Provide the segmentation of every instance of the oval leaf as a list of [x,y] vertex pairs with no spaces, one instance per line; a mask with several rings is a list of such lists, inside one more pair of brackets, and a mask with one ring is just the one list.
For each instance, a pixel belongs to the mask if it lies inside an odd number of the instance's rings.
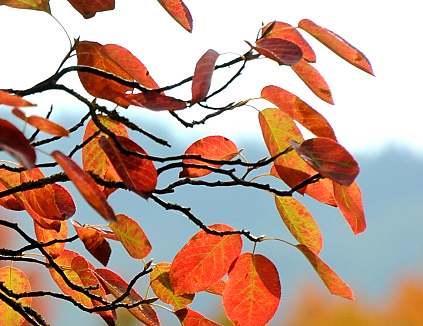
[[251,45],[248,41],[247,43],[251,48],[255,50],[262,55],[277,62],[280,65],[293,65],[300,61],[303,56],[303,53],[300,47],[294,43],[284,39],[278,38],[262,38],[257,41],[255,46]]
[[[14,107],[18,107],[37,106],[23,99],[19,95],[11,94],[5,91],[1,90],[0,91],[0,104],[6,105]],[[0,5],[2,4],[0,0]]]
[[175,312],[176,315],[180,321],[182,326],[223,326],[220,324],[218,324],[208,319],[199,313],[187,307],[176,311]]
[[193,24],[192,17],[188,9],[182,0],[157,0],[162,6],[169,14],[171,16],[186,30],[191,33],[192,32]]
[[196,66],[192,82],[192,98],[190,102],[192,105],[201,101],[206,97],[210,88],[212,77],[214,70],[216,61],[220,54],[211,49],[203,55],[197,63]]
[[57,208],[64,219],[67,219],[71,217],[75,214],[76,210],[76,208],[73,200],[72,197],[66,189],[60,185],[56,184],[52,185],[54,192],[54,198]]
[[[34,230],[38,243],[44,243],[58,239],[62,240],[67,238],[68,234],[68,230],[66,221],[60,221],[60,230],[57,231],[53,229],[46,229],[42,227],[34,221]],[[64,242],[60,242],[44,247],[48,254],[53,257],[53,260],[59,256],[63,253],[66,243]]]
[[187,105],[184,101],[168,96],[156,92],[150,91],[152,92],[146,92],[127,95],[125,99],[132,105],[143,107],[155,111],[172,111],[185,109]]
[[96,0],[68,0],[69,3],[86,19],[88,19],[94,17],[97,12],[112,10],[114,9],[115,5],[115,1],[113,0],[104,0],[100,1]]

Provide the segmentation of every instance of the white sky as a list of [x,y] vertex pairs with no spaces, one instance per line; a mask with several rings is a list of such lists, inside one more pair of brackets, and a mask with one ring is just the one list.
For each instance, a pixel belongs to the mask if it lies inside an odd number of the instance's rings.
[[[144,63],[160,86],[172,84],[192,74],[197,60],[210,48],[222,53],[230,52],[242,54],[249,49],[244,40],[254,41],[261,24],[276,20],[296,25],[301,18],[308,18],[338,34],[366,54],[373,66],[376,78],[355,68],[333,54],[303,32],[317,53],[317,62],[315,66],[326,79],[333,93],[335,106],[328,105],[313,95],[288,67],[280,67],[274,62],[263,60],[250,63],[241,78],[229,88],[217,103],[223,105],[231,102],[259,96],[262,87],[271,84],[282,87],[295,94],[324,115],[333,126],[340,142],[350,150],[374,150],[391,141],[423,151],[423,138],[421,126],[423,107],[420,97],[422,84],[420,77],[423,73],[422,65],[417,62],[418,56],[422,52],[420,16],[417,0],[405,0],[401,2],[385,1],[358,0],[351,3],[334,0],[313,1],[243,0],[185,1],[194,19],[194,34],[186,33],[155,1],[117,0],[115,11],[99,13],[92,19],[84,20],[65,0],[52,2],[52,12],[66,29],[71,38],[117,44],[126,47]],[[45,13],[14,9],[2,6],[0,10],[0,29],[2,33],[2,49],[0,53],[0,88],[27,88],[52,74],[68,50],[69,43],[61,27]],[[196,128],[201,135],[220,134],[234,138],[249,136],[261,137],[256,110],[244,107],[211,121],[204,127]],[[40,109],[47,109],[51,102],[51,94],[55,94],[54,103],[57,110],[69,115],[74,104],[68,96],[53,92],[34,99]],[[128,111],[138,117],[140,109],[151,123],[169,121],[169,127],[179,132],[167,114],[151,112],[138,108],[132,108]],[[168,93],[186,100],[190,98],[188,85],[181,93]],[[263,100],[250,103],[259,109],[272,106]],[[212,88],[225,80],[216,73],[213,81]],[[233,53],[219,57],[218,63],[233,59]],[[189,121],[196,110],[192,109],[183,113]],[[224,69],[231,74],[238,68]],[[75,74],[68,81],[77,80]],[[73,87],[78,89],[76,82]]]

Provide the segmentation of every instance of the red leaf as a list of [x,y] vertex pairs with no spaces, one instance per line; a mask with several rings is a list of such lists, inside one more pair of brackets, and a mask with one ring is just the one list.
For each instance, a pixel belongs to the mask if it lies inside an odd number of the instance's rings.
[[295,95],[281,88],[274,86],[267,86],[262,89],[261,97],[269,101],[277,106],[281,110],[293,119],[295,120],[317,136],[330,138],[336,141],[336,138],[333,129],[324,117]]
[[218,324],[208,319],[199,313],[187,307],[176,311],[175,312],[176,315],[180,321],[182,326],[223,326],[220,324]]
[[299,62],[291,66],[293,70],[301,79],[314,94],[321,99],[326,102],[333,105],[334,103],[331,92],[328,85],[324,79],[316,69],[304,60],[300,60]]
[[191,33],[193,27],[193,23],[191,15],[188,9],[182,0],[157,0],[162,6],[169,14],[171,16],[186,30]]
[[322,175],[331,179],[343,185],[348,186],[353,183],[359,172],[359,168],[357,163],[348,151],[338,143],[328,138],[315,138],[304,141],[301,145],[292,139],[290,142],[292,146],[301,158]]
[[212,77],[215,67],[216,61],[220,54],[211,49],[203,55],[197,63],[196,66],[192,82],[192,98],[190,102],[192,105],[201,101],[206,97],[208,92],[210,88]]
[[50,14],[50,11],[49,0],[0,0],[0,5],[4,5],[15,8],[24,9],[30,9],[35,10],[44,11]]
[[226,283],[224,280],[221,279],[217,281],[217,282],[206,289],[205,290],[206,292],[222,296]]
[[[242,245],[242,240],[239,234],[220,236],[209,234],[202,230],[189,240],[187,244],[178,252],[173,261],[170,273],[170,281],[175,294],[177,295],[193,293],[203,291],[214,284],[226,274],[231,264],[234,260],[241,253]],[[216,224],[208,227],[218,231],[233,230],[231,227],[223,224]]]
[[[236,145],[230,140],[221,136],[208,136],[195,142],[185,151],[184,155],[198,155],[203,158],[220,161],[229,161],[240,153]],[[211,173],[209,169],[190,167],[184,167],[178,176],[181,178],[185,177],[192,178],[204,176]],[[195,159],[183,159],[182,162],[186,164],[193,164],[207,166],[215,168],[219,168],[223,164],[214,164],[205,162]]]
[[88,19],[94,17],[97,12],[112,10],[114,9],[115,5],[115,1],[113,0],[104,0],[100,1],[96,0],[68,0],[69,3],[86,19]]
[[117,222],[109,223],[109,227],[113,230],[117,238],[123,245],[132,258],[138,259],[142,259],[148,256],[152,248],[150,243],[148,239],[143,230],[136,221],[123,214],[116,215]]
[[0,149],[8,153],[20,162],[26,169],[30,170],[35,167],[36,155],[34,148],[30,144],[22,132],[18,129],[12,124],[6,120],[0,118]]
[[[14,107],[18,107],[37,106],[23,99],[18,95],[11,94],[5,91],[0,90],[0,104],[6,105]],[[0,4],[1,6],[3,3]]]
[[[116,171],[126,186],[131,190],[145,199],[149,197],[151,193],[155,190],[157,182],[157,172],[152,161],[132,155],[128,156],[120,151],[112,139],[102,136],[99,141],[99,145],[106,154]],[[138,145],[127,137],[116,136],[119,142],[126,150],[136,152],[140,154],[147,155],[147,153]]]
[[[303,58],[309,62],[316,62],[316,56],[313,49],[311,47],[307,42],[297,30],[296,28],[289,24],[283,22],[279,22],[275,21],[268,24],[262,28],[262,35],[265,35],[265,38],[279,38],[287,40],[294,43],[300,47],[303,53]],[[267,32],[270,26],[274,26],[271,31]]]
[[354,300],[354,296],[352,291],[348,285],[325,263],[306,246],[302,244],[296,245],[296,246],[305,256],[309,261],[331,293],[338,296],[344,297],[348,299]]
[[245,326],[257,326],[266,325],[274,315],[278,307],[281,295],[281,287],[278,272],[272,262],[262,255],[254,255],[250,253],[244,253],[235,260],[229,271],[225,289],[222,296],[224,309],[228,317],[234,325]]
[[77,188],[88,203],[101,215],[107,220],[111,220],[112,221],[116,220],[113,210],[107,202],[106,197],[92,178],[85,172],[71,159],[59,151],[55,151],[50,154],[59,164],[65,172],[69,178]]
[[336,182],[333,182],[333,186],[335,198],[341,212],[355,234],[358,234],[362,232],[366,229],[366,224],[361,192],[358,185],[355,181],[348,187],[340,184]]
[[314,37],[323,44],[346,61],[360,69],[372,75],[374,75],[371,65],[369,61],[362,52],[355,48],[351,45],[345,40],[336,34],[324,28],[319,26],[310,20],[304,19],[299,22],[298,27],[304,30]]
[[251,45],[248,41],[247,43],[251,48],[255,50],[262,55],[277,62],[280,65],[293,65],[300,61],[303,55],[303,53],[300,47],[294,43],[284,39],[278,38],[262,38],[257,41],[255,46]]
[[[34,231],[38,242],[45,243],[57,239],[66,239],[68,235],[68,230],[66,221],[60,221],[60,230],[58,231],[51,229],[46,229],[42,227],[34,221]],[[66,244],[65,242],[60,242],[43,248],[47,251],[48,255],[49,254],[55,259],[63,253]]]
[[127,95],[124,99],[132,105],[143,107],[155,111],[171,111],[185,109],[187,105],[184,101],[168,96],[156,92],[150,91],[152,92],[139,93]]
[[64,219],[67,219],[71,217],[75,214],[76,210],[76,208],[73,200],[71,196],[67,190],[65,188],[58,184],[52,184],[52,185],[54,192],[54,198],[57,208]]

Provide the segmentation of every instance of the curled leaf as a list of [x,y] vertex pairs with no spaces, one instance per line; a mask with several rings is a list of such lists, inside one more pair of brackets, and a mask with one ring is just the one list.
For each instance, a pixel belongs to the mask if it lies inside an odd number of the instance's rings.
[[215,66],[216,61],[220,54],[211,49],[203,55],[197,63],[196,66],[192,82],[192,98],[190,102],[192,105],[201,101],[205,98],[210,88],[213,73]]
[[284,39],[278,38],[262,38],[257,41],[255,46],[251,45],[248,41],[247,43],[250,47],[266,57],[275,61],[280,65],[293,65],[300,61],[303,56],[303,53],[300,47],[294,43]]

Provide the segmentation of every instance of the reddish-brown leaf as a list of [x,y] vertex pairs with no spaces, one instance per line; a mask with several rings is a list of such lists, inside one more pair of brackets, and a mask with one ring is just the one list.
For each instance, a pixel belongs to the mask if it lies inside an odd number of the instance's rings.
[[280,65],[293,65],[300,61],[303,56],[303,53],[300,47],[294,43],[284,39],[280,38],[262,38],[257,41],[255,46],[251,45],[248,41],[247,43],[251,48],[255,50],[262,55],[277,62]]
[[113,210],[108,203],[106,197],[92,178],[91,176],[84,171],[70,158],[59,151],[55,151],[50,154],[55,159],[65,172],[69,178],[77,188],[88,203],[101,215],[107,220],[114,221],[116,220]]
[[[131,190],[145,199],[149,197],[151,193],[155,190],[157,182],[157,172],[153,163],[151,160],[132,155],[128,156],[120,151],[113,139],[102,136],[99,141],[99,144],[101,148],[106,154],[118,174],[126,186]],[[138,153],[144,155],[148,154],[137,144],[128,138],[119,136],[116,136],[119,142],[126,150]]]
[[170,282],[169,275],[171,267],[171,263],[158,263],[150,274],[150,284],[152,289],[156,295],[161,301],[174,307],[174,310],[176,310],[184,308],[194,300],[194,294],[175,295]]
[[117,222],[113,222],[109,223],[109,226],[113,231],[120,242],[121,242],[132,258],[138,259],[142,259],[148,256],[152,248],[150,243],[148,239],[143,230],[136,221],[123,214],[116,215]]
[[210,49],[203,55],[197,63],[196,66],[192,82],[192,98],[190,102],[192,105],[201,101],[206,97],[210,88],[212,77],[214,70],[216,61],[220,54],[214,50]]
[[[283,22],[279,22],[275,21],[268,24],[262,28],[262,35],[265,35],[265,38],[278,38],[285,39],[289,41],[294,43],[300,47],[303,53],[303,57],[306,61],[311,62],[316,62],[316,56],[313,49],[311,47],[307,42],[297,30],[296,28],[289,24]],[[271,31],[267,32],[270,26],[273,26]]]
[[[4,169],[0,169],[0,192],[11,188],[20,184],[20,172],[15,172]],[[9,195],[0,198],[0,205],[7,209],[13,210],[20,211],[25,209],[23,204],[20,199],[13,195]]]
[[224,309],[226,314],[233,324],[241,326],[257,326],[266,325],[274,315],[278,307],[281,295],[281,286],[278,273],[273,263],[265,257],[261,255],[254,255],[250,253],[244,253],[235,260],[229,271],[225,289],[222,296]]
[[346,220],[355,234],[358,234],[362,232],[366,229],[366,223],[362,200],[361,190],[356,182],[354,182],[348,187],[340,184],[336,182],[333,182],[333,186],[335,198],[339,208],[343,215]]
[[[187,244],[178,252],[173,261],[170,273],[170,281],[175,294],[177,295],[193,293],[203,291],[214,284],[226,274],[231,264],[241,252],[242,246],[242,240],[239,234],[220,236],[209,234],[202,230],[189,240]],[[210,228],[219,231],[233,230],[230,226],[222,224],[216,224],[209,227]]]
[[151,92],[138,93],[127,95],[125,98],[126,101],[132,105],[143,107],[155,111],[172,111],[185,109],[187,105],[184,101],[168,96],[155,92],[151,91]]
[[8,153],[21,163],[26,169],[31,170],[35,165],[36,158],[36,154],[34,149],[29,142],[22,132],[18,129],[12,124],[6,120],[0,118],[0,149]]
[[[6,105],[14,107],[18,107],[37,106],[23,99],[18,95],[11,94],[5,91],[0,90],[0,104]],[[0,5],[4,4],[2,0],[0,0]]]
[[[202,158],[220,161],[229,161],[236,156],[240,152],[235,144],[230,140],[222,136],[208,136],[197,141],[188,147],[184,154],[187,155],[200,155]],[[185,177],[192,178],[204,176],[211,173],[209,169],[190,167],[184,167],[178,176],[181,178]],[[219,168],[223,164],[214,164],[205,162],[195,159],[183,159],[182,162],[186,164],[193,164],[207,166],[215,168]]]
[[309,261],[320,277],[326,286],[332,294],[347,298],[348,299],[354,300],[354,296],[352,291],[348,285],[325,263],[306,246],[302,244],[296,245],[298,250],[299,249]]
[[328,103],[333,105],[334,103],[331,92],[328,85],[324,79],[318,71],[305,60],[301,60],[295,64],[291,66],[292,69],[315,95],[324,101]]
[[50,11],[49,0],[0,0],[0,5],[4,5],[15,8],[24,9],[30,9],[35,10],[44,11],[50,14]]
[[176,311],[175,312],[176,315],[180,321],[182,326],[223,326],[220,324],[218,324],[208,319],[201,314],[187,307]]
[[317,224],[305,206],[296,199],[292,197],[287,197],[275,196],[275,200],[276,206],[281,217],[288,229],[298,242],[305,245],[313,252],[317,255],[320,253],[323,243],[321,232]]
[[349,152],[337,142],[327,138],[320,137],[306,140],[301,145],[294,140],[290,141],[291,145],[302,159],[306,162],[314,169],[322,175],[331,179],[343,185],[348,186],[352,184],[359,172],[358,164]]
[[336,138],[333,129],[324,117],[295,95],[283,89],[276,86],[267,86],[262,89],[261,97],[269,101],[277,106],[281,110],[317,136],[330,138],[336,141]]
[[186,30],[191,33],[193,26],[193,21],[190,12],[182,0],[157,0],[162,6],[169,14],[171,16]]
[[372,75],[374,75],[371,65],[369,61],[362,52],[355,48],[345,40],[336,34],[316,24],[308,19],[304,19],[299,22],[298,27],[304,30],[314,37],[323,44],[346,61],[360,69]]
[[75,214],[76,210],[76,208],[72,197],[69,193],[65,188],[58,184],[52,184],[52,185],[54,192],[54,198],[57,208],[64,219],[67,219],[71,217]]
[[[34,221],[34,230],[38,243],[45,243],[57,239],[66,239],[68,235],[68,230],[66,221],[60,221],[60,230],[58,231],[51,229],[46,229],[42,227]],[[66,243],[64,242],[59,242],[43,248],[54,258],[54,259],[61,255],[64,250]]]
[[115,1],[113,0],[104,0],[100,1],[96,0],[68,0],[69,3],[86,19],[88,19],[94,17],[97,12],[112,10],[114,9],[115,5]]

